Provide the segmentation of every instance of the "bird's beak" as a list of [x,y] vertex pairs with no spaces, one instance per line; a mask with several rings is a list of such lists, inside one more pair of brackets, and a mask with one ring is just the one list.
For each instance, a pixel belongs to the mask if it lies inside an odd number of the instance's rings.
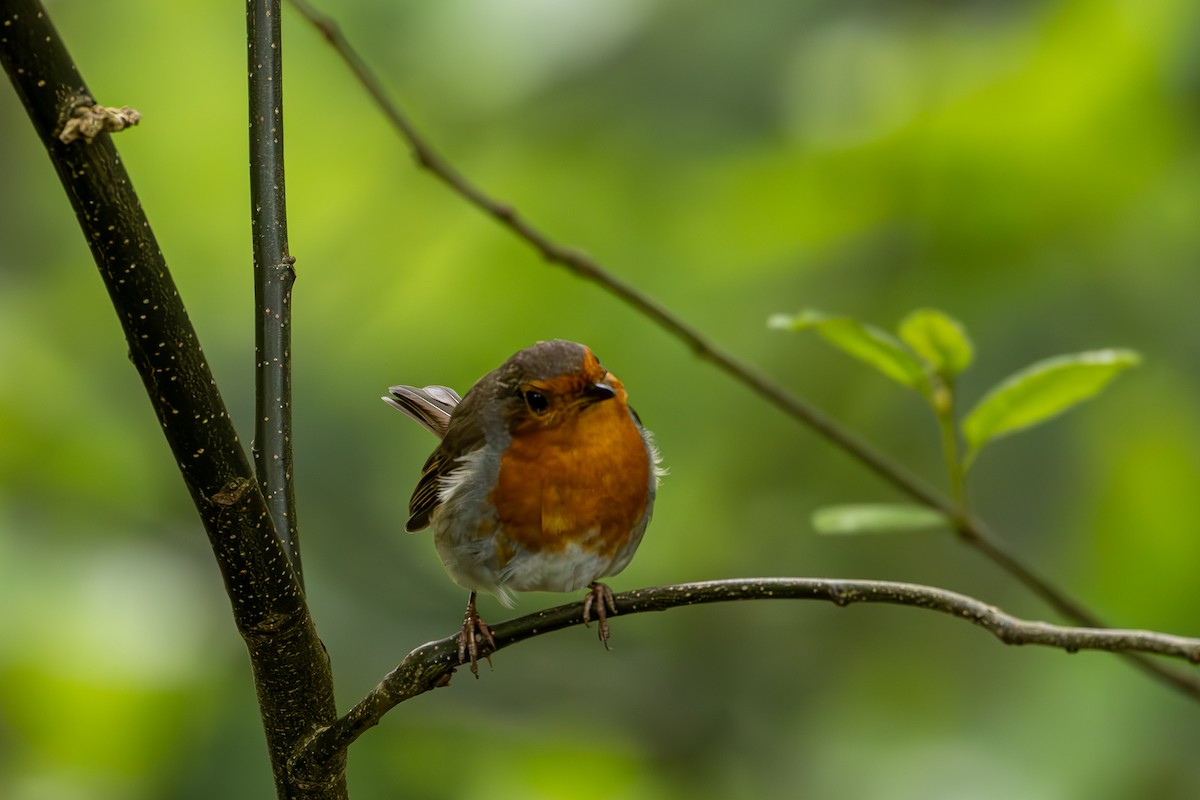
[[607,384],[598,382],[590,385],[584,390],[584,397],[589,404],[598,402],[616,397],[616,390]]

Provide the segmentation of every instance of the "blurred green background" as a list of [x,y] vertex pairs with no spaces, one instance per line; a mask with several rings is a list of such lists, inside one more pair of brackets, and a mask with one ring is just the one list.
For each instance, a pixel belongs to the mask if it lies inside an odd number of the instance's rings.
[[[918,399],[808,337],[766,330],[767,315],[814,305],[890,327],[914,306],[939,306],[966,323],[979,353],[961,388],[968,403],[1009,372],[1043,356],[1106,346],[1134,347],[1146,360],[1095,403],[988,449],[971,476],[978,510],[1032,565],[1115,624],[1199,635],[1200,479],[1200,268],[1200,8],[1187,0],[843,0],[443,0],[437,3],[360,0],[336,10],[344,28],[418,124],[465,173],[567,244],[578,247],[934,482],[942,482],[935,428]],[[347,709],[412,647],[455,630],[466,594],[445,577],[427,536],[402,535],[405,502],[434,440],[377,399],[389,383],[447,383],[461,388],[532,340],[564,336],[589,343],[625,382],[670,467],[648,537],[614,589],[688,580],[776,574],[910,579],[966,592],[1027,617],[1055,617],[999,570],[944,534],[835,539],[812,534],[810,512],[827,503],[898,499],[893,491],[605,294],[544,262],[420,171],[329,47],[289,7],[284,13],[290,242],[299,274],[294,303],[296,470],[310,603],[336,668],[339,705]],[[502,653],[493,669],[401,706],[353,747],[348,775],[356,798],[1126,798],[1200,796],[1200,707],[1111,656],[1004,647],[980,629],[912,609],[796,603],[735,604],[616,619],[611,654],[580,627]],[[267,797],[273,792],[246,659],[204,537],[125,351],[118,325],[65,198],[12,90],[0,89],[0,767],[0,797],[28,799]],[[116,139],[246,443],[250,442],[253,365],[243,10],[239,4],[55,1],[50,13],[100,102],[139,108],[143,124]],[[519,612],[564,601],[561,595],[525,595]],[[485,599],[485,619],[506,613]]]

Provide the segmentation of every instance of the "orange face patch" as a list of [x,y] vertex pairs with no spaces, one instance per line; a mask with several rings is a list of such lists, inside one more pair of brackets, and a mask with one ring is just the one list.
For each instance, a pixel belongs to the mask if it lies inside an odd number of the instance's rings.
[[[586,349],[579,371],[546,379],[528,381],[519,385],[519,392],[525,402],[525,406],[509,423],[510,430],[516,435],[539,429],[548,429],[570,426],[584,409],[598,402],[617,400],[624,406],[627,396],[620,380],[603,368],[590,350]],[[593,389],[598,385],[609,387],[617,396],[598,401]]]
[[[631,418],[622,383],[601,367],[590,351],[585,356],[582,373],[528,384],[547,395],[551,403],[543,414],[527,414],[512,427],[512,442],[502,457],[497,484],[489,498],[497,510],[503,535],[521,548],[533,551],[558,551],[573,542],[606,558],[615,554],[646,512],[651,463],[641,434]],[[597,400],[584,395],[585,388],[600,382],[616,391],[613,397]]]

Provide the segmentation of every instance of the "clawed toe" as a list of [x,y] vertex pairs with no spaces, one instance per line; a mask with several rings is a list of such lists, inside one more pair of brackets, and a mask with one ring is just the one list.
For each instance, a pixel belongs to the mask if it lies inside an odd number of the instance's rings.
[[608,613],[616,614],[617,610],[613,591],[606,585],[599,582],[593,582],[589,585],[590,591],[584,600],[583,619],[585,625],[589,625],[594,607],[599,625],[598,637],[605,647],[609,649],[610,630],[607,620]]
[[[476,592],[471,592],[460,632],[457,638],[457,656],[459,664],[468,664],[473,675],[478,679],[478,662],[481,655],[491,664],[490,654],[496,650],[495,640],[489,627],[478,614],[476,608]],[[594,612],[598,625],[598,637],[606,649],[610,649],[609,642],[611,634],[608,619],[609,614],[618,614],[614,594],[608,586],[599,582],[592,582],[583,604],[583,623],[589,626]]]
[[480,644],[485,643],[488,649],[484,650],[483,655],[491,667],[490,655],[496,648],[495,641],[489,627],[479,616],[476,610],[476,593],[471,591],[467,609],[464,615],[463,625],[458,637],[457,655],[459,664],[469,663],[471,672],[478,680],[478,660],[480,653]]

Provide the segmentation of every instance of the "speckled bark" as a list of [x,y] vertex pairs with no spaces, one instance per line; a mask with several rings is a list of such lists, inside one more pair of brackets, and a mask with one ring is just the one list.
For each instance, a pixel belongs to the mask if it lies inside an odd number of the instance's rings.
[[[228,591],[238,629],[246,641],[254,671],[266,734],[280,797],[344,797],[343,765],[340,758],[316,771],[315,786],[300,786],[287,777],[285,762],[297,743],[317,726],[333,721],[335,712],[328,659],[314,629],[299,584],[277,539],[268,509],[225,408],[184,307],[109,134],[63,143],[56,137],[63,123],[79,106],[94,104],[92,96],[39,3],[29,0],[4,0],[0,5],[0,59],[51,158],[90,247],[127,339],[130,359],[142,379],[156,415],[207,532]],[[130,57],[130,51],[117,49],[112,57]]]
[[256,407],[254,440],[252,448],[255,471],[285,551],[303,586],[293,475],[290,341],[292,288],[295,276],[287,238],[284,144],[282,52],[279,0],[247,0],[250,174],[256,320]]

